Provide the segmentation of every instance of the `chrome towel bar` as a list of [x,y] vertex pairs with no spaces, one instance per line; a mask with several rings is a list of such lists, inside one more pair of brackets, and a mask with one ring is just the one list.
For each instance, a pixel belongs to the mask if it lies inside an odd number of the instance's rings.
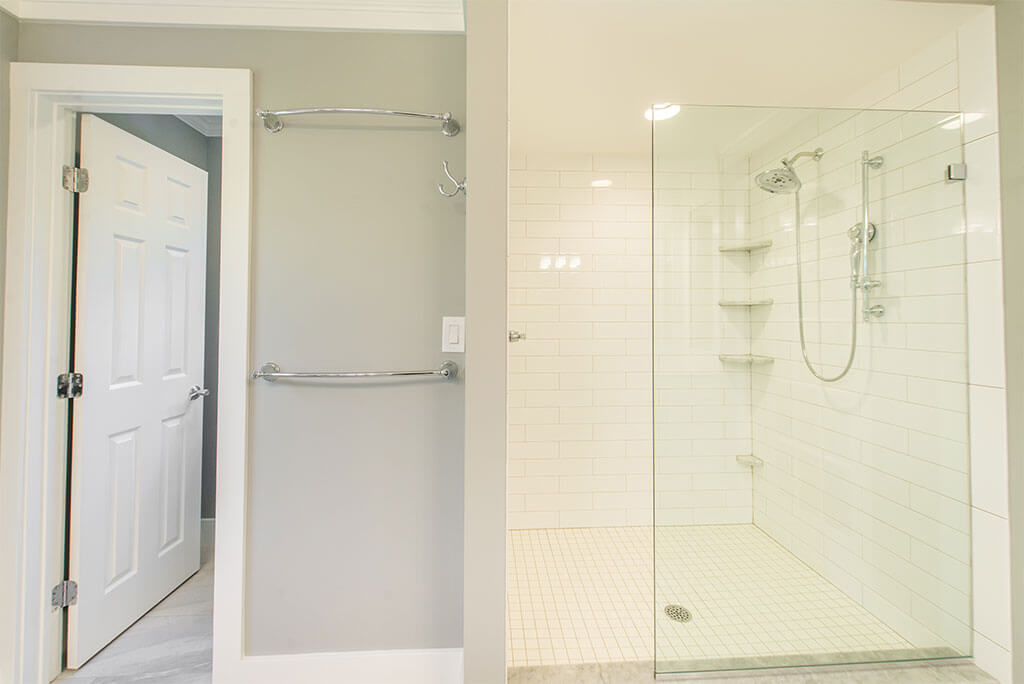
[[266,130],[271,133],[277,133],[285,127],[280,117],[296,115],[313,114],[363,114],[408,117],[436,120],[441,122],[441,131],[445,136],[452,137],[460,133],[461,127],[459,123],[450,112],[438,113],[427,113],[397,110],[364,108],[334,107],[312,107],[278,110],[260,109],[256,111],[256,115],[262,120]]
[[454,361],[447,360],[442,363],[439,369],[433,370],[358,372],[282,372],[277,363],[269,362],[252,372],[251,376],[253,380],[260,379],[272,382],[282,379],[349,379],[374,378],[428,376],[439,377],[445,380],[451,381],[457,378],[459,370],[458,366]]

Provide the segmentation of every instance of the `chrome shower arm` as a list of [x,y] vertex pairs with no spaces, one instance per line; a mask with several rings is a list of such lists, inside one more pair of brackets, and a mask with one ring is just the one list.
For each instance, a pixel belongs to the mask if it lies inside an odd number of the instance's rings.
[[785,166],[789,167],[797,160],[803,157],[808,156],[812,157],[816,161],[820,161],[824,153],[823,148],[819,147],[812,151],[802,151],[787,160],[783,158],[782,162]]

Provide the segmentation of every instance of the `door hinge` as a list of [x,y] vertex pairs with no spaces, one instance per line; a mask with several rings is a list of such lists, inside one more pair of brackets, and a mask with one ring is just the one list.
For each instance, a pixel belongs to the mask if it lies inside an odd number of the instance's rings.
[[79,373],[65,373],[59,375],[57,381],[57,397],[64,399],[72,399],[81,397],[83,392],[84,378],[83,374]]
[[77,583],[73,581],[67,580],[56,585],[51,591],[51,606],[54,610],[77,604],[78,587]]
[[82,193],[88,190],[89,186],[89,173],[87,169],[74,167],[68,165],[64,165],[62,171],[62,186],[67,190],[74,193]]

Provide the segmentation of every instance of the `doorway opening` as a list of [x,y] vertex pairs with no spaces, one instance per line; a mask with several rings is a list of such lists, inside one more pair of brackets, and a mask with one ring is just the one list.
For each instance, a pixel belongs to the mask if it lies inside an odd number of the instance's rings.
[[[7,237],[2,403],[0,407],[0,546],[9,552],[0,563],[0,611],[14,618],[0,626],[0,642],[11,645],[0,654],[0,677],[29,684],[45,684],[64,676],[64,662],[76,668],[158,603],[167,614],[196,612],[184,595],[201,583],[201,565],[215,555],[222,578],[213,591],[220,617],[215,634],[207,628],[204,669],[215,659],[223,682],[246,681],[248,664],[241,648],[241,595],[244,548],[245,464],[248,405],[252,74],[247,69],[222,69],[15,63],[11,70],[11,169]],[[180,159],[107,119],[145,114],[155,122],[170,114],[193,127],[222,120],[221,154],[205,153],[221,163],[218,239],[206,255],[207,171]],[[158,529],[151,557],[180,560],[151,584],[165,590],[137,590],[118,628],[69,630],[65,645],[65,618],[82,617],[92,595],[127,586],[145,570],[138,526],[111,517],[114,510],[138,516],[146,506]],[[77,198],[62,185],[81,191],[86,174],[75,172],[79,117],[83,124],[82,166],[93,172],[87,201],[77,203],[80,223],[93,219],[107,238],[92,245],[85,229],[73,243]],[[201,458],[204,422],[216,454],[216,489],[207,477],[207,513],[216,510],[216,551],[211,553],[213,517],[203,524]],[[96,467],[67,469],[86,440],[71,432],[107,430]],[[146,428],[111,429],[112,419],[167,400],[169,409]],[[85,127],[134,146],[91,158]],[[96,527],[80,523],[95,519],[120,534],[118,552],[81,536]],[[184,344],[181,331],[206,328],[208,294],[214,298],[216,330],[207,342]],[[111,390],[143,386],[148,376],[167,388],[115,406]],[[146,488],[131,485],[139,481],[147,442],[155,445],[157,477]],[[124,221],[140,221],[147,207],[159,216],[150,246]],[[88,554],[98,554],[99,589],[79,575]],[[192,486],[186,497],[185,436],[193,441]],[[121,489],[77,487],[100,474]],[[220,284],[206,286],[207,257],[214,263]],[[87,400],[98,398],[110,404],[88,418]],[[98,282],[118,285],[115,308]],[[93,337],[107,344],[103,352],[81,346]],[[98,372],[83,368],[90,354],[103,362]],[[167,655],[164,636],[156,648],[139,656]],[[112,619],[106,609],[92,612],[96,625]],[[88,259],[103,257],[106,269],[89,269]],[[160,313],[171,323],[147,332]],[[161,253],[162,262],[148,262],[147,250]],[[158,157],[180,165],[176,171],[162,167]],[[100,643],[71,642],[84,633]],[[149,293],[147,284],[163,282],[164,290]],[[164,185],[160,199],[150,176]],[[119,679],[117,672],[107,669],[101,677]],[[142,678],[126,670],[124,682]],[[74,313],[70,297],[77,280]],[[77,580],[77,596],[66,580]],[[216,365],[204,359],[212,349]]]
[[[69,365],[77,390],[69,406],[64,581],[74,597],[66,596],[62,680],[90,680],[97,676],[150,677],[159,674],[200,674],[212,671],[213,548],[216,457],[216,411],[221,163],[220,117],[143,114],[80,114],[77,123],[74,217]],[[160,652],[146,652],[159,642]]]

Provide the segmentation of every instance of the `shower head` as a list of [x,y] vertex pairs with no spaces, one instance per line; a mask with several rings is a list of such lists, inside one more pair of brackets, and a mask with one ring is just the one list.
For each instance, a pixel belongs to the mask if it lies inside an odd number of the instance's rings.
[[802,184],[795,172],[790,166],[789,163],[784,161],[784,167],[770,170],[761,173],[756,176],[755,180],[757,184],[761,189],[773,194],[789,194],[799,191]]
[[822,157],[825,151],[819,147],[812,151],[802,151],[790,158],[781,160],[783,167],[766,171],[756,176],[755,181],[761,189],[774,194],[787,194],[794,193],[800,190],[802,184],[793,167],[793,163],[798,159],[808,155],[818,162]]

